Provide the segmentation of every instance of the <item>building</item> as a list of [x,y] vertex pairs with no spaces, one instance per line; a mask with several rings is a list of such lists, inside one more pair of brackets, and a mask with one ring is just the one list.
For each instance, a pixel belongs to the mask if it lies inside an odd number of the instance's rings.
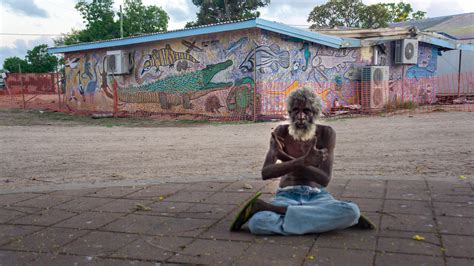
[[[472,45],[459,43],[446,36],[420,32],[413,28],[400,29],[396,35],[384,36],[383,34],[356,36],[332,32],[315,32],[291,27],[283,24],[256,18],[250,20],[230,22],[186,29],[97,42],[50,48],[49,53],[64,53],[66,65],[66,94],[68,107],[74,110],[94,112],[123,112],[140,115],[164,115],[207,118],[212,119],[257,119],[282,116],[286,113],[285,104],[286,96],[293,90],[302,86],[310,86],[323,98],[325,112],[337,107],[360,106],[375,109],[381,109],[392,100],[399,98],[392,81],[423,77],[433,77],[436,73],[437,58],[441,50],[458,49],[474,49]],[[430,104],[435,98],[435,86],[425,80],[416,88],[402,89],[402,98]],[[411,59],[405,58],[408,49],[398,48],[399,62],[394,61],[396,40],[405,40],[402,45],[413,44]]]
[[[424,32],[431,32],[445,34],[461,43],[474,44],[474,13],[461,14],[430,18],[421,20],[400,22],[391,24],[390,27],[406,27],[408,26],[415,27]],[[437,76],[449,76],[466,75],[465,73],[474,73],[474,51],[466,50],[445,50],[438,59]],[[457,87],[458,83],[457,79],[455,77],[453,86]]]

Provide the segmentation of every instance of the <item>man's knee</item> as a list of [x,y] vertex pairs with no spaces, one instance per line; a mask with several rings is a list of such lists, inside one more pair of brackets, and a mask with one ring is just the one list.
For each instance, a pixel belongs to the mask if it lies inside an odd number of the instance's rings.
[[360,210],[358,206],[354,203],[350,202],[346,202],[347,206],[347,212],[348,220],[353,221],[353,224],[357,223],[358,220],[360,216]]
[[262,211],[253,215],[251,219],[249,220],[248,225],[250,232],[254,234],[270,234],[275,233],[274,230],[275,226],[278,226],[280,215],[273,212],[267,211]]

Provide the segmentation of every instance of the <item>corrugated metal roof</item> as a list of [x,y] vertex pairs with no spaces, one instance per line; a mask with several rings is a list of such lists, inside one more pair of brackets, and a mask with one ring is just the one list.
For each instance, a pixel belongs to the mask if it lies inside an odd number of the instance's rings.
[[360,47],[360,40],[326,35],[292,27],[281,23],[273,22],[259,18],[253,19],[227,22],[183,29],[136,36],[109,40],[78,44],[66,46],[53,47],[48,49],[48,53],[64,53],[122,46],[179,38],[208,34],[237,30],[254,28],[258,28],[286,35],[307,41],[324,45],[335,48],[356,47]]
[[454,15],[439,17],[430,18],[421,20],[409,21],[402,22],[390,24],[390,27],[410,26],[414,26],[420,29],[421,31],[442,32],[446,33],[460,40],[474,40],[474,11],[473,13],[469,13]]
[[311,31],[323,34],[337,36],[342,37],[362,39],[369,38],[379,37],[394,36],[404,35],[411,36],[409,35],[416,36],[418,29],[415,27],[399,27],[395,28],[388,28],[366,29],[357,28],[345,29],[309,29]]
[[419,20],[407,21],[392,23],[388,26],[391,27],[401,27],[414,26],[423,31],[441,23],[451,18],[453,16],[445,16],[441,17],[438,17],[430,18]]
[[403,27],[368,29],[311,29],[316,32],[334,36],[353,38],[360,39],[361,43],[361,46],[371,46],[391,41],[402,39],[417,39],[418,41],[427,43],[449,49],[457,49],[474,51],[474,45],[461,42],[457,40],[448,34],[441,32],[421,31],[417,27],[408,25]]

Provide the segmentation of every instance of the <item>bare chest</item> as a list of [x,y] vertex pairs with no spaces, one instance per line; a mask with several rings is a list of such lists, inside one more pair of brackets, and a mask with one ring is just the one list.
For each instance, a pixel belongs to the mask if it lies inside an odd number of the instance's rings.
[[313,140],[307,141],[298,141],[294,140],[291,136],[287,136],[285,139],[285,146],[284,148],[286,153],[287,153],[293,157],[297,158],[302,156],[307,153],[310,148],[314,145],[314,141]]

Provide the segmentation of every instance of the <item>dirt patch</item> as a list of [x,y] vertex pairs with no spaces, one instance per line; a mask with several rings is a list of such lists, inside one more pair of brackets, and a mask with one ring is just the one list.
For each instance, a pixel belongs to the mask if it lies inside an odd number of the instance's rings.
[[[261,166],[268,146],[271,130],[280,122],[234,124],[191,122],[165,122],[129,119],[93,120],[88,117],[61,119],[65,114],[42,114],[38,112],[0,111],[0,191],[36,186],[67,184],[89,184],[102,182],[171,181],[259,179]],[[334,127],[337,133],[336,154],[333,177],[338,178],[445,179],[456,180],[461,174],[470,179],[474,170],[474,159],[473,152],[474,112],[434,112],[428,114],[362,117],[347,119],[331,119],[322,122]]]

